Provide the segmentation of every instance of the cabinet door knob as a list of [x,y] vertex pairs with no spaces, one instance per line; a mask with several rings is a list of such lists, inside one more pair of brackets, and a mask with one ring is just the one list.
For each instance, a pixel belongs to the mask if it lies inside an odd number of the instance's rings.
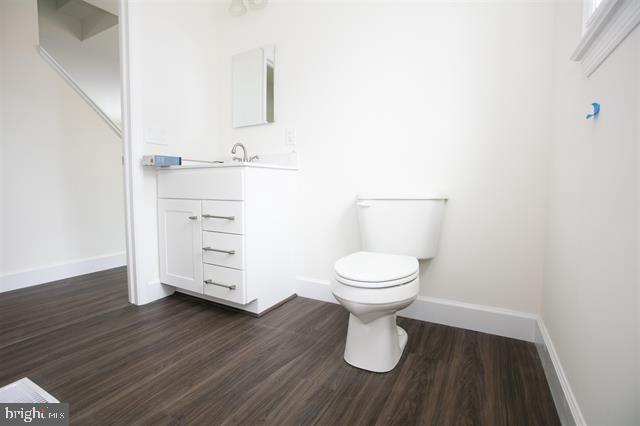
[[235,250],[228,250],[218,249],[210,247],[206,246],[208,247],[203,247],[203,250],[206,251],[210,251],[214,252],[225,253],[231,255],[235,254],[236,253]]
[[236,289],[236,285],[235,284],[229,285],[215,282],[209,279],[208,279],[203,282],[206,284],[213,285],[226,288],[230,290],[234,290]]
[[198,216],[189,216],[188,218],[191,220],[197,220],[198,218]]

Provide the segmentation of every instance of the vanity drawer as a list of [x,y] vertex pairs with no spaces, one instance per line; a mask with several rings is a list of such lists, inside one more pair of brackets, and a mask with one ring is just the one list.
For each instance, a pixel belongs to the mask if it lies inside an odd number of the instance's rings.
[[244,200],[244,180],[242,167],[226,167],[220,168],[166,169],[158,171],[157,187],[159,198],[196,199],[239,200]]
[[241,304],[246,304],[245,293],[244,272],[239,270],[211,265],[203,264],[204,290],[205,295]]
[[204,231],[202,234],[203,256],[203,262],[216,265],[239,269],[244,269],[244,237],[240,235]]
[[202,229],[205,231],[210,231],[240,234],[244,234],[244,222],[243,217],[244,203],[240,201],[202,201]]

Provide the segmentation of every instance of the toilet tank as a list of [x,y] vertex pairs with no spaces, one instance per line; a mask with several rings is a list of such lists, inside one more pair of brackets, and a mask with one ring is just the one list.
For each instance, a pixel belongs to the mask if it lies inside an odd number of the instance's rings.
[[421,259],[432,259],[436,254],[438,249],[446,198],[440,195],[430,196],[382,196],[360,195],[357,200],[358,218],[363,251],[367,251],[411,256]]

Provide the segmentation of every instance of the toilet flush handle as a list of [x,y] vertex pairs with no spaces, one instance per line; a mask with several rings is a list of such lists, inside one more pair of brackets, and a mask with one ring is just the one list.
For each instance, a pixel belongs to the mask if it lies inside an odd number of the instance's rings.
[[367,202],[365,202],[361,201],[356,204],[360,207],[366,208],[371,207],[371,204]]

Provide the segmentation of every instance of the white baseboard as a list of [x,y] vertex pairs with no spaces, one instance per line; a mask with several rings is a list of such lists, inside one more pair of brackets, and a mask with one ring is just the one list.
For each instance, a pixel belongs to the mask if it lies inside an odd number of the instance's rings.
[[576,399],[569,384],[550,336],[541,318],[538,317],[536,331],[536,345],[554,401],[561,422],[563,426],[574,425],[582,426],[586,424],[583,416]]
[[[412,305],[398,313],[399,316],[471,330],[533,342],[535,341],[537,316],[532,314],[485,306],[423,296],[419,296]],[[305,277],[297,277],[297,289],[296,293],[300,296],[333,303],[337,303],[330,290],[328,281]]]
[[328,281],[312,278],[298,276],[300,277],[296,277],[296,294],[299,296],[322,301],[336,304],[338,303],[331,292]]
[[7,273],[0,275],[0,293],[41,284],[90,273],[109,269],[126,265],[126,252],[121,252],[113,254],[88,258],[31,269]]
[[424,296],[418,296],[417,300],[408,307],[397,314],[401,316],[424,321],[441,324],[495,335],[533,342],[534,341],[537,315],[488,306],[472,304]]

